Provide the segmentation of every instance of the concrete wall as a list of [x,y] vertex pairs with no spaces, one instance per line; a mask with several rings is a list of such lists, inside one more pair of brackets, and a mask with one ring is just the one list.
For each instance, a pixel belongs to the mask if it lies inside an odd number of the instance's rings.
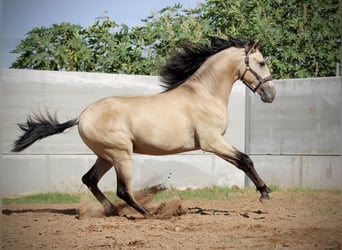
[[340,147],[341,149],[341,82],[340,78],[333,77],[331,78],[305,79],[282,80],[276,81],[277,95],[275,102],[270,105],[266,105],[250,93],[248,94],[246,127],[248,132],[246,136],[246,150],[254,161],[257,169],[267,182],[287,187],[334,188],[338,189],[342,182]]
[[[340,134],[341,122],[341,89],[340,78],[323,78],[276,81],[277,97],[273,104],[261,103],[259,96],[253,94],[241,83],[236,83],[232,92],[229,105],[230,115],[230,125],[225,138],[236,147],[249,153],[254,161],[257,169],[266,182],[284,187],[338,188],[341,182]],[[24,122],[28,113],[46,110],[56,111],[60,121],[76,117],[87,105],[100,98],[113,95],[140,95],[161,92],[158,77],[107,74],[14,70],[3,70],[1,77],[1,153],[0,182],[4,195],[53,191],[68,192],[77,192],[86,190],[80,179],[96,159],[79,138],[77,128],[72,128],[63,134],[50,137],[38,142],[23,152],[14,154],[10,152],[12,144],[19,134],[15,123]],[[219,185],[229,186],[236,185],[241,187],[251,184],[239,170],[213,155],[200,152],[190,152],[185,154],[166,156],[156,156],[134,155],[134,188],[137,189],[156,184],[162,184],[180,188]],[[116,179],[114,171],[110,171],[99,184],[103,190],[115,190]]]
[[[35,144],[21,153],[10,153],[11,146],[19,134],[16,123],[25,121],[28,113],[48,110],[56,112],[60,121],[76,117],[87,105],[100,98],[113,95],[140,95],[160,92],[162,89],[159,85],[158,77],[107,74],[14,70],[3,70],[1,78],[2,95],[1,100],[2,113],[1,124],[1,155],[0,184],[5,195],[53,191],[70,192],[77,192],[86,190],[81,181],[82,175],[93,165],[95,158],[81,140],[75,127],[60,135],[56,135],[45,139]],[[213,155],[200,152],[191,152],[186,154],[166,156],[154,156],[134,155],[134,188],[137,189],[156,184],[162,184],[179,188],[188,187],[200,187],[216,185],[233,185],[244,186],[244,175],[239,170]],[[241,84],[237,84],[231,96],[231,109],[230,116],[232,121],[226,137],[230,142],[240,149],[244,150],[245,118],[245,87]],[[114,171],[109,171],[99,185],[104,190],[116,190],[116,179]]]

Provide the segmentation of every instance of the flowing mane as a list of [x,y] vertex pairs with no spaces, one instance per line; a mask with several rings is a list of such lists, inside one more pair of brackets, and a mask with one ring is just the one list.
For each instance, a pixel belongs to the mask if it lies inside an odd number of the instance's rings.
[[166,88],[166,91],[173,89],[177,87],[183,83],[200,68],[201,65],[211,56],[225,49],[232,47],[243,48],[247,46],[248,48],[254,44],[254,41],[250,40],[243,40],[230,37],[226,40],[221,38],[211,37],[210,40],[210,45],[200,43],[182,46],[175,54],[166,65],[161,68],[160,75],[163,87]]

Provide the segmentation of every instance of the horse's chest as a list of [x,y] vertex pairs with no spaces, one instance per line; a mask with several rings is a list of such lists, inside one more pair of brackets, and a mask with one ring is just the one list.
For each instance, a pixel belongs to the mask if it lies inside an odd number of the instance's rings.
[[207,108],[209,109],[204,109],[199,112],[198,112],[196,124],[198,124],[197,128],[198,127],[201,127],[201,129],[205,129],[215,131],[220,133],[224,133],[226,130],[228,126],[228,116],[227,109],[223,108],[211,108],[213,109]]

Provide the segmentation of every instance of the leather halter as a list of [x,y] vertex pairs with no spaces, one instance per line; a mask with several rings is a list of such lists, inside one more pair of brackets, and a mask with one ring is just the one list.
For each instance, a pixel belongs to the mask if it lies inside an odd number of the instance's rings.
[[[269,81],[271,81],[273,80],[271,75],[264,78],[263,78],[255,71],[250,67],[249,62],[249,52],[246,50],[245,62],[246,68],[240,79],[248,88],[254,92],[255,92],[259,89],[261,85]],[[252,73],[257,79],[259,83],[258,84],[256,87],[254,87],[250,84],[245,81],[244,78],[245,75],[248,71]]]

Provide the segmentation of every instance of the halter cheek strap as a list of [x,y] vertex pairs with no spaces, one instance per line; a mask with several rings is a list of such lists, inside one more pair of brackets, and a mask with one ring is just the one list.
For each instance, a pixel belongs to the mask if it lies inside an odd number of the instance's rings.
[[[255,71],[251,68],[250,69],[249,60],[249,55],[246,49],[245,63],[246,67],[246,68],[240,79],[248,88],[254,92],[255,92],[259,89],[261,85],[269,81],[271,81],[273,80],[271,75],[264,78],[263,78]],[[248,83],[244,80],[245,75],[248,71],[252,73],[257,79],[259,83],[257,83],[259,84],[255,87]]]

